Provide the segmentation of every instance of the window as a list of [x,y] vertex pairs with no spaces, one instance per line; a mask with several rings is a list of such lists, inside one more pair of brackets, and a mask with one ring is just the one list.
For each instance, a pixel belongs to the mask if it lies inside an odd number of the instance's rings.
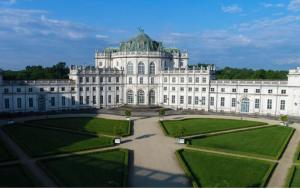
[[131,84],[132,84],[132,77],[129,77],[129,79],[128,83]]
[[130,89],[127,93],[127,102],[128,104],[132,104],[133,102],[133,91],[131,90]]
[[5,109],[9,109],[10,107],[10,103],[8,98],[6,98],[4,99]]
[[181,77],[180,80],[181,83],[184,83],[184,77]]
[[188,90],[190,93],[192,91],[192,87],[189,87]]
[[204,88],[206,87],[202,88],[202,92],[206,92],[206,88]]
[[33,90],[34,89],[30,88],[29,87],[28,92],[33,92]]
[[202,97],[201,101],[201,105],[205,105],[206,103],[206,97]]
[[92,82],[95,83],[96,82],[96,78],[94,77],[92,77]]
[[192,77],[189,77],[188,80],[189,83],[192,83],[193,80]]
[[4,88],[4,93],[9,93],[9,89],[8,88]]
[[164,82],[166,83],[168,81],[167,77],[164,77]]
[[33,98],[30,97],[28,100],[28,104],[29,108],[32,108],[33,106]]
[[103,83],[103,77],[100,77],[100,82]]
[[80,105],[84,104],[83,103],[83,96],[80,96]]
[[80,84],[81,83],[83,82],[83,78],[81,76],[79,79]]
[[221,92],[225,92],[225,88],[221,88]]
[[90,97],[88,96],[86,96],[86,104],[89,104],[90,102]]
[[21,98],[17,98],[17,108],[21,109],[20,108],[22,107],[22,99]]
[[256,93],[260,93],[260,89],[256,89]]
[[198,106],[199,99],[196,95],[194,99],[196,101],[194,102],[196,106],[197,104]]
[[281,94],[286,94],[286,90],[281,90]]
[[267,109],[272,109],[272,99],[268,99],[267,102]]
[[167,87],[164,87],[164,91],[167,91]]
[[17,88],[17,92],[20,93],[21,92],[21,88]]
[[177,89],[174,87],[172,87],[172,91],[175,91]]
[[61,91],[65,91],[65,87],[63,87],[62,86]]
[[55,106],[55,97],[51,97],[50,102],[51,106]]
[[215,88],[210,88],[210,91],[213,92],[215,91]]
[[138,103],[140,104],[144,104],[145,102],[145,96],[144,98],[145,95],[143,90],[139,90],[138,93]]
[[236,88],[233,88],[232,91],[234,94],[236,92]]
[[43,92],[44,90],[44,88],[40,88],[40,92]]
[[176,78],[174,77],[172,77],[172,83],[175,83],[176,82]]
[[92,87],[92,90],[95,91],[96,91],[96,87]]
[[89,91],[89,87],[86,87],[86,91]]
[[255,99],[255,109],[259,109],[260,107],[260,99]]
[[133,74],[133,65],[130,61],[127,65],[127,74]]
[[140,82],[138,83],[143,84],[143,77],[140,77]]
[[191,105],[192,103],[192,96],[188,96],[188,104]]
[[184,104],[184,96],[180,96],[180,104]]
[[206,77],[203,77],[202,79],[202,83],[206,83]]
[[75,96],[71,96],[71,104],[74,105],[75,105]]
[[108,90],[111,91],[111,87],[108,87]]
[[210,97],[210,106],[214,106],[214,97]]
[[154,62],[152,62],[150,63],[149,74],[155,74],[155,66]]
[[199,83],[199,77],[196,77],[195,80],[196,83]]
[[63,95],[62,100],[62,106],[65,106],[66,102],[65,104],[65,97]]
[[222,97],[221,98],[220,106],[223,107],[225,106],[225,99],[226,98]]
[[111,95],[108,95],[108,103],[111,103]]
[[199,88],[197,87],[195,87],[195,92],[198,92],[199,90]]
[[280,110],[285,110],[285,100],[281,100],[280,103]]
[[100,95],[100,104],[103,104],[103,95]]
[[172,95],[172,103],[175,103],[175,95]]
[[180,91],[184,91],[184,87],[180,87]]
[[111,82],[111,77],[108,77],[108,82]]
[[164,95],[163,97],[164,101],[163,99],[164,103],[167,103],[167,95]]
[[244,93],[248,93],[248,89],[244,89]]
[[56,88],[52,87],[50,89],[51,92],[55,91],[55,89]]
[[116,103],[119,103],[119,95],[116,95]]
[[144,63],[140,62],[138,65],[138,74],[145,74]]
[[273,90],[271,89],[269,89],[268,92],[270,94],[272,94]]
[[116,77],[116,83],[119,83],[119,77]]
[[78,89],[81,91],[83,91],[83,88],[81,87]]
[[86,83],[89,83],[89,77],[86,77]]
[[75,91],[75,87],[71,87],[71,91]]
[[232,98],[231,105],[232,107],[236,107],[236,98]]
[[116,87],[117,92],[119,89],[119,87]]
[[154,84],[154,77],[151,77],[150,79],[150,83],[153,84]]

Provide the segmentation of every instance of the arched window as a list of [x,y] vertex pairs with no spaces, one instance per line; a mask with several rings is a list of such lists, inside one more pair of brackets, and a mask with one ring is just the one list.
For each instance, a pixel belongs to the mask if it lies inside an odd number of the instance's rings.
[[138,74],[145,74],[145,70],[144,67],[145,67],[143,62],[140,62],[138,65]]
[[144,104],[145,101],[144,96],[145,95],[143,90],[139,90],[138,93],[138,104]]
[[131,90],[127,91],[127,102],[128,104],[132,104],[133,102],[133,92],[134,91]]
[[250,105],[249,100],[248,98],[243,98],[241,102],[241,112],[246,113],[250,112],[249,111],[249,103]]
[[154,90],[150,90],[149,95],[149,103],[150,105],[154,105],[155,103],[155,91]]
[[150,63],[149,74],[155,74],[155,66],[154,62],[152,62]]
[[127,74],[133,74],[133,65],[130,61],[127,65]]

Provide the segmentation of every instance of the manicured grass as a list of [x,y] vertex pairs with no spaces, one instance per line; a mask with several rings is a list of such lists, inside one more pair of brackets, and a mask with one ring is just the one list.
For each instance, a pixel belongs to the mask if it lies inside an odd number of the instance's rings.
[[5,161],[13,160],[16,159],[14,155],[8,150],[6,146],[0,138],[0,162]]
[[60,128],[76,131],[96,133],[111,135],[115,135],[116,133],[116,129],[119,130],[119,135],[124,136],[126,136],[130,134],[130,125],[129,121],[123,120],[115,120],[99,118],[87,117],[78,117],[76,118],[56,118],[28,121],[27,123],[33,124],[41,126],[46,126]]
[[34,185],[30,178],[28,177],[23,169],[20,165],[12,165],[8,166],[0,166],[0,187],[15,187],[13,188],[22,187],[34,187]]
[[127,187],[128,171],[128,151],[123,149],[118,149],[116,150],[112,150],[94,153],[84,154],[62,158],[55,159],[38,162],[42,167],[57,183],[61,187]]
[[257,126],[262,125],[266,125],[266,123],[260,122],[241,120],[222,119],[202,118],[191,118],[193,119],[175,120],[171,120],[161,121],[161,125],[168,135],[175,137],[179,136],[181,132],[183,132],[183,136],[187,136],[191,135],[207,133],[226,130],[232,129],[236,129],[240,128]]
[[300,163],[300,144],[299,142],[297,149],[294,160],[296,161],[294,162]]
[[189,144],[194,147],[209,148],[224,151],[235,152],[240,153],[244,153],[252,155],[265,156],[269,158],[278,159],[282,153],[286,146],[289,140],[293,133],[294,129],[288,127],[278,126],[269,127],[256,129],[231,133],[218,135],[207,137],[190,139]]
[[263,187],[267,184],[270,175],[275,167],[275,163],[268,162],[245,158],[240,158],[209,153],[207,153],[191,150],[181,150],[178,152],[181,159],[183,165],[187,174],[191,179],[196,187],[259,187]]
[[300,188],[300,166],[293,166],[290,170],[287,182],[287,187],[296,188]]
[[24,126],[20,124],[15,124],[17,125],[12,125],[4,127],[4,131],[10,136],[22,147],[32,156],[41,156],[59,153],[71,152],[89,149],[96,148],[106,147],[112,145],[112,138],[108,137],[93,137],[86,135],[77,134],[54,130],[35,127]]

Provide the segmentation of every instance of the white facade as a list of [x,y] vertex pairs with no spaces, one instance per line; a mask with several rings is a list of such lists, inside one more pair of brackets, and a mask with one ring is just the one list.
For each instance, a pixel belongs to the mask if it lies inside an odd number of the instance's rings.
[[162,43],[154,41],[147,35],[141,31],[138,36],[126,42],[122,42],[119,48],[107,48],[103,52],[95,51],[95,67],[71,66],[68,80],[9,81],[3,80],[0,73],[0,112],[33,112],[54,111],[66,109],[101,108],[107,108],[128,105],[151,106],[156,105],[176,109],[194,109],[208,111],[252,114],[277,116],[281,115],[300,116],[300,68],[289,70],[288,81],[271,81],[263,80],[259,81],[235,80],[215,80],[215,66],[211,65],[206,67],[188,67],[188,53],[175,49],[163,48]]

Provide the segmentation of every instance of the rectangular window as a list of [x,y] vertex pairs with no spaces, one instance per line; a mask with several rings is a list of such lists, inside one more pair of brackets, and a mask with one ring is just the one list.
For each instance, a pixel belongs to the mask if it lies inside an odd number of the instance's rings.
[[172,95],[172,103],[175,103],[175,95]]
[[272,109],[272,99],[268,99],[267,102],[267,109]]
[[96,91],[96,87],[92,87],[92,90],[95,91]]
[[197,87],[195,87],[195,92],[198,92],[199,90],[199,88]]
[[108,95],[108,103],[111,103],[111,95]]
[[202,97],[201,101],[201,105],[205,105],[206,103],[206,97]]
[[116,91],[120,90],[119,89],[119,87],[116,87]]
[[17,98],[17,108],[20,108],[18,109],[22,108],[22,99],[21,98]]
[[83,87],[78,88],[81,90],[79,91],[83,91]]
[[164,77],[164,82],[166,83],[168,81],[167,77]]
[[191,77],[189,77],[188,80],[189,83],[192,83],[193,82],[193,78]]
[[167,91],[167,87],[164,87],[164,91]]
[[244,93],[248,93],[248,89],[244,89]]
[[92,103],[95,104],[96,104],[96,96],[93,96]]
[[108,77],[108,82],[111,82],[111,77]]
[[194,101],[195,105],[198,105],[199,97],[197,96],[195,96],[195,103]]
[[180,80],[181,83],[184,83],[184,77],[181,77]]
[[196,77],[195,79],[195,83],[199,83],[199,77]]
[[202,79],[202,83],[206,83],[206,77],[203,77]]
[[221,88],[221,92],[225,92],[225,88]]
[[4,93],[9,93],[9,89],[8,88],[4,88]]
[[206,88],[202,88],[202,92],[206,92]]
[[50,89],[51,92],[55,91],[55,89],[56,88],[52,87]]
[[180,96],[180,104],[184,104],[184,96]]
[[79,79],[80,84],[81,83],[83,82],[83,78],[81,76]]
[[86,77],[86,83],[89,83],[89,77]]
[[75,91],[75,87],[71,87],[71,91]]
[[256,93],[260,93],[260,89],[256,89]]
[[214,106],[214,97],[210,97],[210,106]]
[[190,93],[192,91],[192,87],[189,87],[188,90]]
[[260,108],[260,99],[255,99],[255,108],[258,109]]
[[44,92],[44,88],[40,88],[40,92]]
[[21,92],[21,88],[17,88],[17,92],[20,93]]
[[232,98],[232,102],[231,105],[232,107],[236,107],[236,98]]
[[89,104],[90,102],[90,97],[88,96],[86,96],[86,104]]
[[269,89],[268,92],[270,94],[272,94],[273,90],[271,89]]
[[234,94],[236,92],[236,88],[233,88],[232,91]]
[[51,106],[55,106],[55,97],[51,97],[50,102]]
[[103,104],[103,95],[101,95],[100,98],[100,104]]
[[4,99],[5,109],[9,109],[10,107],[10,102],[8,98],[6,98]]
[[80,96],[80,105],[84,104],[83,103],[83,96]]
[[210,88],[210,91],[213,92],[215,91],[215,88]]
[[116,95],[116,103],[119,103],[119,95]]
[[30,88],[29,87],[28,92],[33,92],[33,90],[34,89]]
[[281,100],[280,103],[280,110],[285,110],[285,100]]
[[103,83],[103,77],[100,77],[100,82]]
[[65,106],[66,105],[66,101],[65,103],[66,99],[63,95],[62,97],[62,106]]
[[225,106],[225,99],[226,98],[222,97],[221,98],[220,106],[223,107]]
[[286,90],[281,90],[281,94],[286,94]]
[[167,103],[167,95],[164,95],[163,100],[164,98],[164,103]]
[[192,103],[192,96],[188,96],[188,104],[191,105]]
[[86,91],[89,91],[89,87],[86,87]]
[[119,83],[119,77],[116,77],[116,83]]
[[175,91],[177,89],[174,87],[172,87],[172,91]]
[[63,87],[62,86],[61,91],[65,91],[65,87]]
[[143,84],[143,77],[140,77],[140,84]]
[[32,108],[33,106],[33,98],[30,97],[28,100],[28,104],[29,108]]
[[72,105],[75,105],[75,96],[71,96],[71,101]]
[[174,76],[172,79],[173,84],[174,83],[176,82],[176,78]]
[[94,77],[92,77],[92,82],[95,83],[96,82],[96,78]]
[[184,87],[180,87],[180,91],[184,91]]

